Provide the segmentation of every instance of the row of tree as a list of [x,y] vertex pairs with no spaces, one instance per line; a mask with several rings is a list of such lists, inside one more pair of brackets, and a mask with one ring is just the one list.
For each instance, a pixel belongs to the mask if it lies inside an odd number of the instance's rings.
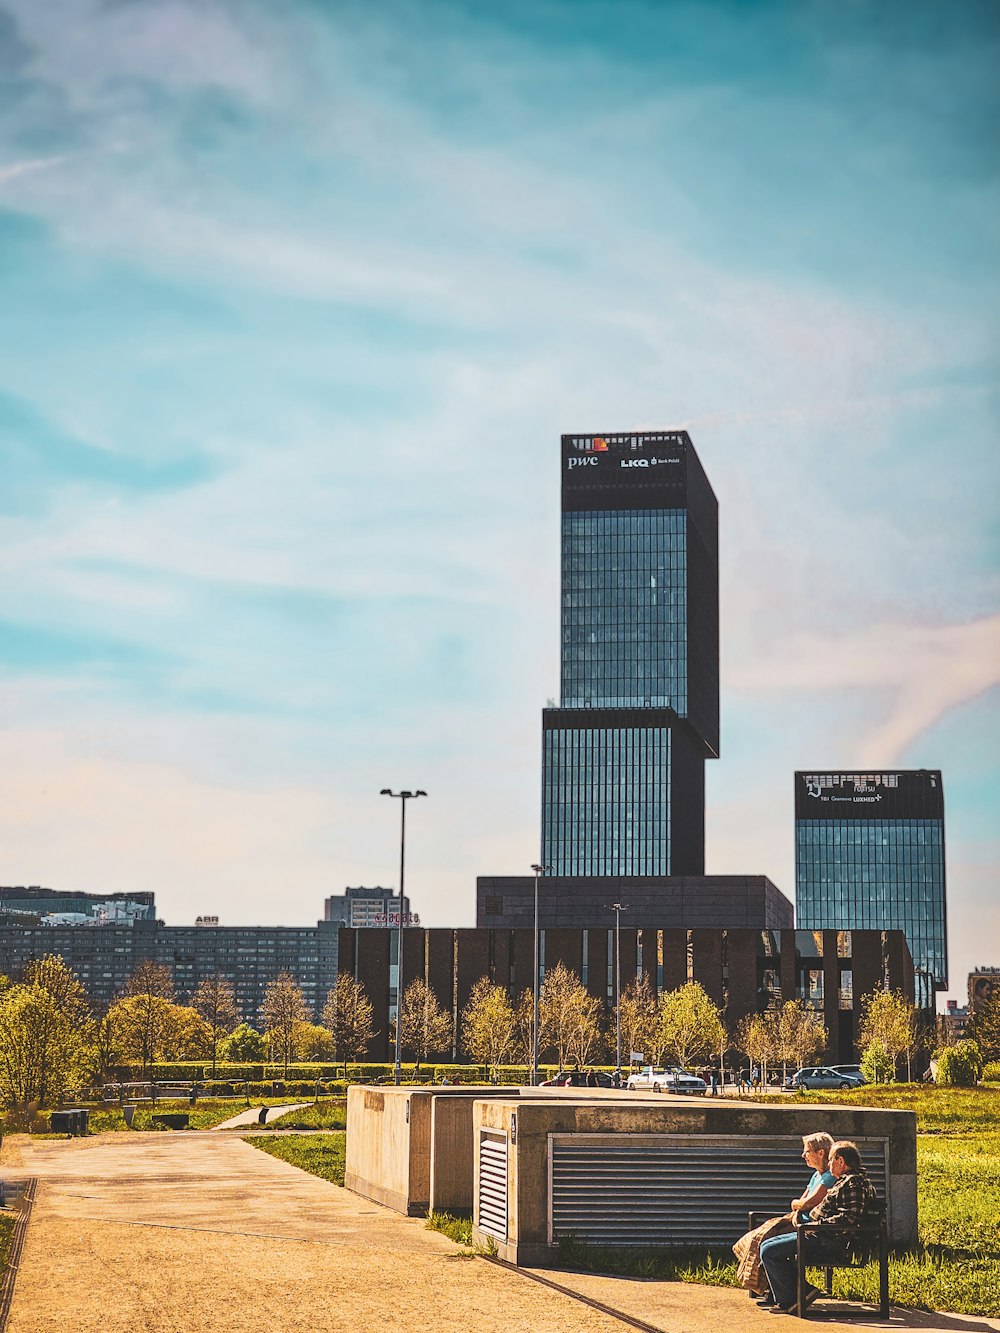
[[[303,991],[289,973],[279,975],[266,990],[259,1031],[241,1020],[232,983],[220,974],[203,980],[186,1005],[178,1003],[169,968],[146,962],[131,975],[121,996],[100,1017],[92,1014],[81,982],[60,957],[50,956],[28,964],[19,983],[0,978],[0,1097],[5,1103],[50,1102],[126,1063],[147,1068],[161,1060],[217,1062],[269,1060],[286,1068],[294,1060],[335,1060],[345,1064],[363,1058],[375,1036],[373,1008],[360,983],[342,974],[326,997],[319,1024],[314,1023]],[[631,982],[622,993],[618,1012],[608,1015],[571,970],[559,963],[545,974],[539,997],[539,1048],[541,1060],[583,1065],[598,1063],[614,1052],[619,1018],[623,1061],[640,1052],[648,1063],[685,1066],[721,1061],[733,1048],[762,1069],[812,1064],[828,1045],[828,1033],[817,1015],[798,1000],[742,1020],[734,1033],[727,1032],[722,1013],[697,982],[655,996],[646,977]],[[402,1049],[418,1063],[457,1052],[492,1071],[503,1065],[529,1063],[532,1049],[533,998],[529,989],[516,998],[484,977],[475,984],[455,1032],[452,1014],[422,979],[413,981],[403,995],[400,1011]],[[894,1080],[905,1057],[908,1080],[914,1055],[926,1037],[913,1006],[898,992],[876,991],[863,999],[859,1040],[865,1073],[873,1083]],[[1000,1059],[1000,996],[976,1013],[970,1030],[985,1060]],[[387,1037],[395,1044],[394,1024]]]

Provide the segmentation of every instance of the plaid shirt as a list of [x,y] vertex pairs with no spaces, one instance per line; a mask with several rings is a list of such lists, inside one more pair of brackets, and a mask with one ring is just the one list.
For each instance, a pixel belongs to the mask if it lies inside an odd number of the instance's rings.
[[829,1190],[824,1199],[812,1213],[812,1220],[826,1227],[847,1231],[859,1231],[866,1208],[875,1195],[874,1187],[863,1172],[853,1172],[839,1178]]

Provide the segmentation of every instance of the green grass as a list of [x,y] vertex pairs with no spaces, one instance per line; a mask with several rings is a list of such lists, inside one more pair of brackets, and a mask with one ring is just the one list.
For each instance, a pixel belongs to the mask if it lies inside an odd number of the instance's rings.
[[918,1134],[951,1133],[976,1133],[982,1130],[995,1131],[1000,1120],[1000,1088],[985,1086],[973,1088],[941,1087],[918,1084],[898,1084],[894,1085],[868,1085],[847,1092],[819,1091],[795,1094],[794,1098],[781,1094],[763,1094],[758,1099],[786,1104],[791,1101],[915,1111]]
[[334,1098],[321,1101],[297,1111],[291,1112],[273,1123],[282,1129],[346,1129],[346,1098]]
[[10,1254],[16,1217],[12,1212],[0,1213],[0,1282],[2,1282],[7,1272],[10,1260]]
[[332,1183],[343,1186],[345,1169],[346,1135],[343,1131],[324,1134],[255,1135],[244,1140],[254,1147]]
[[455,1242],[468,1247],[472,1247],[472,1223],[471,1218],[459,1217],[443,1212],[431,1212],[428,1216],[426,1223],[427,1228],[439,1232]]

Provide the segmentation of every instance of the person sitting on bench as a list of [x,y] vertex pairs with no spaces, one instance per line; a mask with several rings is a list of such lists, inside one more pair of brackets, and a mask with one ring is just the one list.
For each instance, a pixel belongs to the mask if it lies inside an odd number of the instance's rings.
[[[817,1225],[817,1229],[801,1236],[785,1235],[766,1240],[761,1244],[760,1255],[777,1308],[793,1314],[800,1314],[796,1301],[797,1271],[797,1246],[800,1241],[808,1263],[821,1266],[828,1260],[835,1263],[844,1260],[850,1242],[861,1232],[865,1213],[875,1197],[875,1191],[864,1170],[857,1145],[848,1141],[834,1143],[830,1151],[829,1168],[836,1181],[820,1204],[813,1210],[811,1221]],[[822,1292],[810,1284],[804,1295],[804,1304],[807,1308]]]

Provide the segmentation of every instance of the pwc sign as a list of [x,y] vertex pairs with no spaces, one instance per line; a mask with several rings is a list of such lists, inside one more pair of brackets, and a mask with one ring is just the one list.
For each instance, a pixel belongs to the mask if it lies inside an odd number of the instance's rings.
[[579,467],[596,466],[598,462],[597,454],[608,452],[608,445],[605,439],[601,437],[594,437],[585,441],[575,442],[573,447],[582,452],[582,456],[569,457],[567,461],[567,469],[572,470]]

